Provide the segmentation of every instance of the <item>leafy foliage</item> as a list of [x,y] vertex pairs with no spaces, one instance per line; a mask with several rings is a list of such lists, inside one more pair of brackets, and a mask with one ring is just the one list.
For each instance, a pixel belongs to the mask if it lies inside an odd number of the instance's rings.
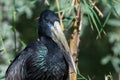
[[0,75],[2,80],[2,75],[4,75],[7,67],[10,62],[10,60],[11,58],[9,57],[14,57],[12,53],[15,53],[15,49],[17,46],[17,50],[19,48],[21,44],[20,43],[21,39],[20,38],[19,32],[17,30],[16,32],[15,23],[19,18],[21,14],[22,15],[24,12],[27,16],[27,18],[33,17],[32,16],[32,9],[35,5],[35,3],[34,5],[35,1],[31,1],[19,0],[8,0],[10,1],[4,0],[0,0],[0,59],[1,57],[0,64]]
[[[81,0],[80,6],[83,17],[82,29],[80,35],[81,35],[80,52],[79,57],[80,65],[79,63],[80,72],[86,73],[87,75],[87,72],[91,74],[95,73],[95,75],[101,66],[105,65],[104,67],[109,65],[110,62],[110,66],[112,65],[114,69],[117,73],[120,73],[120,45],[120,35],[119,37],[120,31],[120,7],[119,9],[120,4],[120,0]],[[0,59],[0,79],[1,79],[5,78],[3,76],[5,73],[7,67],[11,60],[13,60],[16,55],[16,52],[18,52],[26,46],[26,43],[23,41],[32,41],[28,39],[25,40],[21,38],[23,30],[25,30],[25,31],[27,35],[24,37],[28,36],[32,36],[34,34],[32,33],[30,34],[25,27],[21,27],[24,29],[17,28],[18,25],[28,26],[30,28],[31,24],[34,23],[35,17],[38,16],[38,12],[42,11],[44,8],[48,8],[57,12],[55,13],[59,13],[58,12],[64,13],[64,17],[62,20],[64,24],[65,30],[66,35],[69,42],[69,39],[71,35],[73,22],[75,14],[74,12],[74,8],[79,5],[72,6],[72,0],[59,0],[60,8],[60,10],[57,9],[55,1],[49,0],[48,1],[50,5],[48,6],[44,4],[44,0],[8,0],[0,0]],[[103,17],[100,17],[98,12],[94,7],[90,1],[96,2],[96,6],[100,9],[103,14]],[[78,74],[78,80],[92,80],[92,77],[87,79],[79,73]],[[115,72],[107,67],[108,68],[104,68],[103,72],[106,71],[104,74],[106,74],[107,71],[115,73]],[[101,60],[102,65],[99,63]],[[22,25],[17,24],[15,23],[19,23]],[[91,62],[90,64],[90,60],[92,60]],[[31,22],[28,21],[32,20],[31,21]],[[97,70],[94,69],[97,68]],[[36,33],[38,32],[33,32]]]
[[[114,11],[113,14],[112,18],[109,19],[107,23],[109,25],[113,28],[112,29],[108,34],[108,38],[109,42],[112,46],[111,47],[112,53],[113,51],[112,55],[110,54],[109,54],[105,57],[102,59],[102,64],[107,65],[105,64],[109,63],[109,60],[111,62],[114,68],[117,73],[120,73],[120,65],[119,67],[120,63],[120,56],[119,58],[120,54],[120,45],[119,47],[120,43],[120,38],[119,33],[120,35],[119,31],[120,33],[119,29],[120,31],[119,24],[119,20],[120,22],[119,15],[120,15],[119,11],[120,11],[119,7],[120,3],[119,0],[111,0],[113,1],[109,3],[109,5],[113,5],[111,7],[113,10]],[[105,0],[105,4],[106,2],[108,5],[107,0]]]

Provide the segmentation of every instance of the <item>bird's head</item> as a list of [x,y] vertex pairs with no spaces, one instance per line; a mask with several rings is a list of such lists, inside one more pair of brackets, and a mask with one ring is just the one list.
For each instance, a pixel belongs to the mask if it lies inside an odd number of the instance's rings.
[[67,62],[74,72],[76,72],[75,64],[72,57],[70,53],[70,50],[66,39],[64,34],[62,30],[62,27],[60,25],[58,16],[52,11],[48,10],[47,10],[43,12],[42,12],[39,19],[39,36],[45,36],[51,38],[60,48],[60,49],[64,51],[64,54],[63,54]]

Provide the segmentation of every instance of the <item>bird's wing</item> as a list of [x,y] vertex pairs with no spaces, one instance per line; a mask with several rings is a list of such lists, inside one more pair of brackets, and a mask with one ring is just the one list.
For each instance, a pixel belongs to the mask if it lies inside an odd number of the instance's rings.
[[18,56],[18,57],[15,58],[15,59],[8,68],[6,72],[5,79],[6,80],[24,80],[27,74],[26,73],[26,60],[31,56],[36,53],[37,50],[38,52],[38,48],[40,50],[43,48],[39,47],[42,45],[38,42],[34,42],[36,43],[33,43],[26,47]]
[[17,64],[15,60],[15,63],[12,64],[7,71],[6,75],[6,79],[4,80],[21,80],[22,79],[20,75],[21,75],[22,61],[18,61],[20,62],[17,61]]
[[29,48],[31,47],[26,47],[13,61],[8,68],[6,72],[5,79],[6,80],[23,80],[25,76],[25,73],[24,75],[25,72],[24,67],[25,63],[24,65],[26,57],[29,55]]

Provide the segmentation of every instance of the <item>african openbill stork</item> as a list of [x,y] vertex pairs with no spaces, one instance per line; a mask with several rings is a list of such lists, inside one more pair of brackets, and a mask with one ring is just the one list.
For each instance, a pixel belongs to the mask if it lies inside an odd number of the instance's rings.
[[13,61],[8,68],[5,75],[6,79],[7,80],[66,80],[68,76],[68,72],[69,66],[71,67],[74,72],[76,72],[76,70],[74,62],[72,56],[70,55],[70,51],[68,45],[68,44],[65,37],[60,25],[58,16],[52,11],[48,10],[45,10],[45,11],[41,13],[39,20],[38,33],[39,37],[39,41],[32,43],[25,48]]

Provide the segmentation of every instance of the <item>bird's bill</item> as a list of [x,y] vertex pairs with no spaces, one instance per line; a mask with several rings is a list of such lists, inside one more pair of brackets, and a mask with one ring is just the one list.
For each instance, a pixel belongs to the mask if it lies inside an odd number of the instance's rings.
[[58,45],[61,49],[62,50],[64,51],[64,56],[67,62],[72,69],[74,73],[75,72],[76,73],[77,72],[76,69],[74,61],[70,53],[70,50],[66,39],[61,27],[58,21],[55,21],[54,24],[55,25],[51,27],[52,33],[53,31],[52,35],[53,39]]

